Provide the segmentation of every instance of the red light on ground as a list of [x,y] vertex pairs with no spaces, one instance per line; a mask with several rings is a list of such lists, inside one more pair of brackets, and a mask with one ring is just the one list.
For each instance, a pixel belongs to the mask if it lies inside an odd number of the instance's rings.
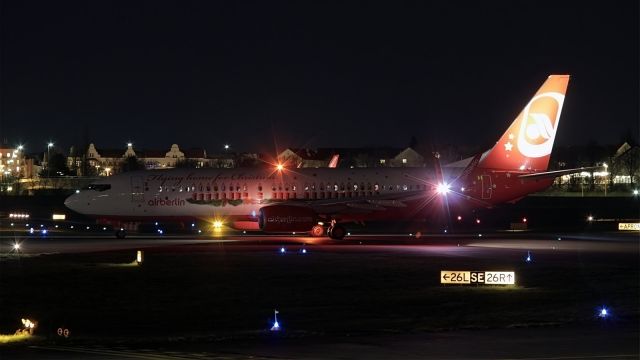
[[480,224],[481,220],[480,222],[480,219],[476,219],[476,223],[479,224]]
[[457,220],[459,221],[463,219],[462,218],[461,216],[457,216]]

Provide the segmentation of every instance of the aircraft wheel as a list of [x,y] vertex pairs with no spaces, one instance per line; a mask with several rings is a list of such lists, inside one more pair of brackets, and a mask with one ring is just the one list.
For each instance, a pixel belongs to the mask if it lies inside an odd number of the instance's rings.
[[311,235],[314,237],[319,237],[323,236],[324,232],[324,228],[320,225],[315,225],[311,230]]
[[328,233],[329,233],[330,238],[337,240],[340,240],[344,238],[346,234],[346,231],[344,227],[340,225],[336,225],[332,227]]
[[120,229],[115,232],[115,234],[116,238],[120,239],[124,239],[126,236],[126,231],[122,229]]

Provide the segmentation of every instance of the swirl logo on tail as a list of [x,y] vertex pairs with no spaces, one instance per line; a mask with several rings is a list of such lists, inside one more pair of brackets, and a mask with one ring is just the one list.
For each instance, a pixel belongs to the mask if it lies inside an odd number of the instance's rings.
[[551,153],[554,140],[564,99],[564,95],[556,92],[546,92],[533,97],[523,111],[517,143],[518,150],[522,155],[532,158],[537,158],[549,155]]

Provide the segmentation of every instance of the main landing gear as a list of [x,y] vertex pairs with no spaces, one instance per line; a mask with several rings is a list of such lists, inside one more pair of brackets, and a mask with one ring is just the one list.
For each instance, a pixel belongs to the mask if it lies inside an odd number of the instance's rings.
[[328,229],[327,231],[327,235],[332,239],[337,240],[341,240],[345,237],[346,233],[346,229],[341,225],[336,224],[335,220],[332,220],[331,224]]

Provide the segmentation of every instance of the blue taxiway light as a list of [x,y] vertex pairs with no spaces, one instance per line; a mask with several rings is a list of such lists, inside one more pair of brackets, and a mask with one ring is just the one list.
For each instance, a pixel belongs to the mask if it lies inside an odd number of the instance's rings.
[[609,312],[607,308],[604,307],[600,309],[598,317],[605,318],[609,316]]
[[42,232],[43,235],[46,235],[47,234],[47,230],[45,229],[43,229]]
[[280,329],[279,323],[276,320],[270,330],[273,331],[279,331]]

